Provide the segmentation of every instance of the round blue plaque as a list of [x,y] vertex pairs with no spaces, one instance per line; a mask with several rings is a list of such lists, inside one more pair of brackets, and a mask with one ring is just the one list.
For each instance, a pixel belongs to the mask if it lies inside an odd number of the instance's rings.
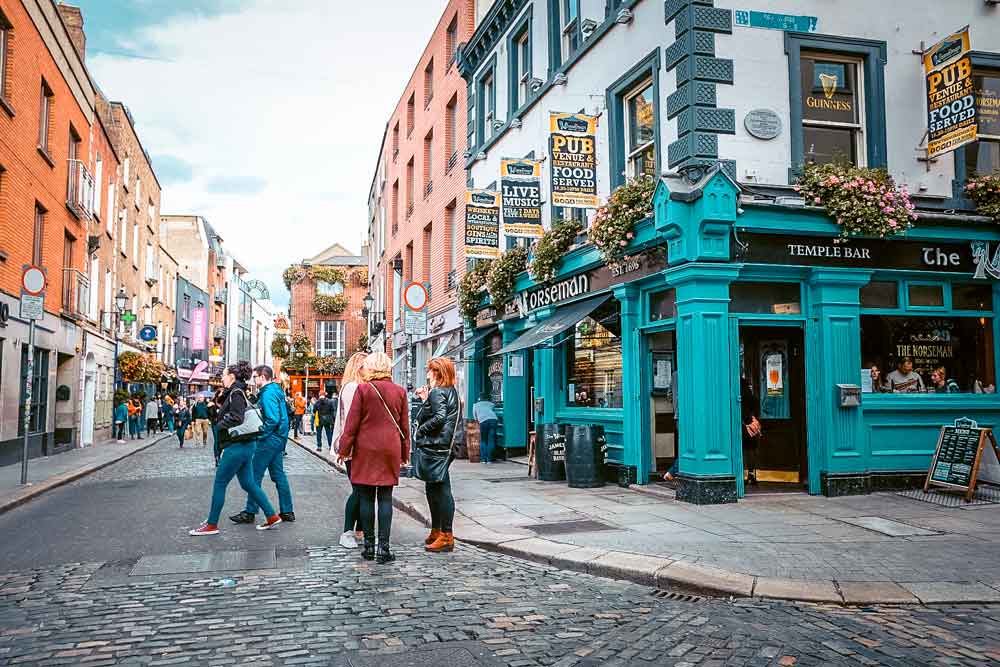
[[155,326],[150,325],[146,325],[141,328],[139,332],[139,338],[144,341],[147,342],[157,339],[157,330]]

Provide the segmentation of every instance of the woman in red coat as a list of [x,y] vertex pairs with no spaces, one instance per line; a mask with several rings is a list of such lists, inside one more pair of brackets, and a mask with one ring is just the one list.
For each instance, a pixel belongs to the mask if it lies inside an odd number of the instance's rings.
[[[363,558],[381,563],[396,560],[389,548],[392,513],[392,488],[398,484],[400,466],[409,462],[410,446],[408,404],[405,390],[391,381],[391,360],[385,353],[377,352],[366,357],[362,367],[363,382],[358,385],[339,442],[338,455],[344,459],[351,459],[351,481],[360,496],[360,518],[364,536]],[[374,531],[376,502],[378,511],[378,551],[376,556]]]

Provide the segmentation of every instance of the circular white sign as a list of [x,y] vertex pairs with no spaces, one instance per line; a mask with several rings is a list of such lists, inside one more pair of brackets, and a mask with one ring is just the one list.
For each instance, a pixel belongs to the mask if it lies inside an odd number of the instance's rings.
[[22,286],[25,292],[34,296],[40,295],[44,291],[45,285],[45,273],[38,267],[32,266],[25,269],[22,278]]
[[428,298],[427,292],[424,286],[419,283],[413,282],[406,286],[403,295],[404,303],[410,310],[417,311],[423,310],[427,304]]
[[745,115],[744,125],[748,133],[757,139],[768,140],[773,139],[780,135],[782,128],[782,124],[781,117],[774,111],[770,109],[762,108],[752,110]]

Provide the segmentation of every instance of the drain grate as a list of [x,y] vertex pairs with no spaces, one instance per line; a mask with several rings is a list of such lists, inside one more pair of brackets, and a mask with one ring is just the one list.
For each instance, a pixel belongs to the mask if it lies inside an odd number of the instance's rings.
[[977,486],[974,496],[970,502],[966,502],[964,494],[935,490],[924,493],[923,489],[918,489],[896,492],[895,495],[944,507],[969,507],[996,504],[1000,504],[1000,487],[982,483]]
[[524,527],[540,535],[551,535],[590,532],[619,530],[619,528],[596,521],[592,520],[578,520],[576,521],[553,522],[526,526]]
[[664,590],[656,589],[650,592],[651,596],[661,599],[676,601],[693,602],[702,601],[705,599],[700,596],[689,594],[683,594]]

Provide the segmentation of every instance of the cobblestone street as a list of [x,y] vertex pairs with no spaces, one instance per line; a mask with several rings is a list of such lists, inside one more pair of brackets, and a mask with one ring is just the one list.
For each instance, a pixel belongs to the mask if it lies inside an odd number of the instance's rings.
[[[1000,659],[1000,606],[847,608],[775,601],[702,599],[556,569],[460,545],[453,555],[432,557],[413,546],[424,529],[397,512],[394,528],[399,561],[379,567],[335,545],[345,481],[292,447],[288,459],[300,520],[264,535],[224,525],[221,540],[192,540],[180,528],[179,514],[197,519],[204,510],[212,464],[207,450],[180,450],[165,442],[0,517],[0,527],[7,537],[0,553],[4,566],[0,579],[0,664],[71,665],[247,664],[418,665],[821,665],[987,665]],[[82,509],[101,505],[109,490],[127,485],[158,510],[146,512],[127,495],[118,503],[103,506],[105,520],[121,527],[113,538],[88,540],[76,532],[91,520],[69,521],[62,511],[69,504]],[[239,553],[271,558],[263,569],[183,571],[193,558],[209,555],[219,557]],[[33,569],[25,554],[47,553]],[[158,538],[140,544],[152,522]],[[236,489],[227,510],[241,499]],[[177,501],[190,490],[188,502]]]

